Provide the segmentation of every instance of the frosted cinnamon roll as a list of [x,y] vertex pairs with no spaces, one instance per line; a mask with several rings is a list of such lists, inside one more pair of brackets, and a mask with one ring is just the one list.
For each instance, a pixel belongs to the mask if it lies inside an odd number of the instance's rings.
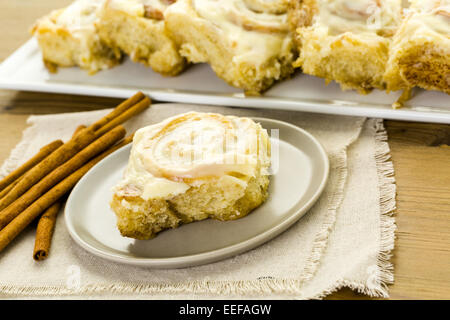
[[411,5],[404,20],[394,38],[390,53],[390,57],[387,70],[385,76],[389,90],[407,89],[417,86],[429,90],[440,90],[450,95],[450,0],[436,0],[418,1],[410,1]]
[[67,7],[62,9],[52,11],[50,14],[38,20],[33,27],[31,31],[37,39],[42,52],[43,61],[50,72],[56,72],[58,67],[67,67],[78,66],[92,74],[100,70],[109,68],[119,63],[121,58],[120,52],[107,46],[100,38],[96,26],[98,22],[98,13],[104,1],[102,0],[77,0]]
[[167,119],[163,122],[140,129],[136,132],[128,164],[122,180],[115,186],[111,206],[117,217],[117,226],[123,236],[139,239],[148,239],[165,229],[177,227],[181,224],[212,218],[224,221],[242,218],[265,201],[268,195],[270,156],[270,143],[267,131],[251,119],[208,113],[189,112]]
[[294,50],[287,23],[287,0],[230,0],[226,1],[212,0],[179,0],[166,11],[166,23],[167,27],[181,48],[180,52],[191,62],[196,63],[208,62],[217,75],[233,86],[244,89],[246,93],[257,94],[267,89],[276,81],[284,78],[291,74],[293,69],[291,64],[294,58]]
[[99,30],[100,37],[110,46],[119,50],[130,56],[133,61],[142,63],[150,67],[155,71],[164,75],[171,76],[179,74],[185,67],[185,59],[180,56],[178,49],[175,43],[168,34],[165,27],[165,12],[170,5],[177,0],[106,0],[105,4],[100,13]]
[[295,63],[295,67],[301,67],[304,73],[324,78],[328,82],[334,80],[340,84],[342,89],[355,89],[362,93],[366,93],[374,88],[382,89],[386,87],[383,77],[386,68],[391,40],[401,20],[402,10],[401,0],[293,0],[289,10],[290,25],[295,34],[295,39],[300,51],[300,56]]

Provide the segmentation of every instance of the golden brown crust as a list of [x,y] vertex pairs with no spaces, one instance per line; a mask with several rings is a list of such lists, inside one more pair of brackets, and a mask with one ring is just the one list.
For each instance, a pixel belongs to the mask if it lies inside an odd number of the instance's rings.
[[450,94],[450,54],[441,54],[434,43],[424,43],[419,46],[412,46],[408,48],[404,48],[404,53],[396,59],[391,62],[395,66],[391,66],[385,76],[388,82],[388,90],[392,91],[409,88],[417,86],[427,90],[438,90]]
[[[333,81],[338,82],[343,90],[350,89],[356,89],[359,93],[366,94],[374,88],[384,90],[386,86],[383,76],[385,72],[391,38],[380,35],[384,29],[389,30],[393,27],[381,28],[379,32],[354,32],[351,28],[353,21],[349,18],[349,27],[340,26],[336,29],[327,25],[327,18],[323,18],[320,10],[327,10],[327,7],[319,7],[319,0],[293,0],[290,4],[288,17],[291,30],[294,34],[296,45],[300,53],[299,58],[294,62],[294,66],[301,68],[304,73],[324,78],[326,82]],[[323,16],[328,18],[335,15],[341,19],[346,19],[343,13],[336,13],[330,9],[330,13]],[[313,25],[316,15],[320,20]],[[352,11],[345,14],[352,15],[357,14]],[[366,24],[361,20],[361,28]],[[381,7],[381,2],[377,2],[378,6]],[[325,23],[322,29],[320,23]],[[365,16],[357,19],[366,19]],[[344,6],[343,8],[350,9]]]
[[299,35],[298,37],[297,29],[303,27],[311,26],[312,22],[314,16],[317,11],[315,0],[290,0],[288,8],[288,21],[291,33],[300,51],[301,45],[301,41]]
[[[417,86],[427,90],[438,90],[450,94],[450,38],[446,35],[435,31],[431,26],[424,22],[423,18],[430,19],[434,17],[432,12],[421,10],[420,2],[417,2],[415,7],[405,19],[394,38],[391,48],[390,56],[386,72],[384,76],[387,83],[387,89],[391,91],[414,88],[413,87]],[[436,16],[441,14],[441,9],[434,13]]]
[[[231,85],[243,89],[248,95],[257,95],[266,90],[278,80],[288,77],[293,71],[292,62],[295,57],[295,50],[291,40],[286,33],[285,41],[274,47],[279,50],[275,53],[270,44],[265,48],[258,50],[260,56],[256,62],[253,55],[247,55],[241,51],[244,46],[250,47],[248,54],[251,53],[251,43],[242,37],[233,39],[221,25],[202,16],[197,11],[190,0],[180,0],[166,11],[166,25],[174,38],[179,45],[181,54],[194,63],[209,63],[217,75]],[[248,17],[234,10],[227,17],[229,22],[237,26],[242,24],[241,31],[256,35],[262,43],[267,35],[285,33],[288,28],[287,24],[282,27],[272,23],[262,24],[252,17]],[[173,10],[176,6],[177,10]]]
[[102,15],[98,26],[100,38],[110,46],[124,52],[131,57],[134,62],[138,62],[150,67],[155,71],[166,76],[175,76],[184,70],[186,66],[186,61],[178,52],[179,49],[166,30],[164,20],[164,14],[160,11],[154,8],[147,6],[143,16],[137,16],[118,10],[111,8],[107,3],[100,14]]
[[66,9],[60,9],[52,12],[48,15],[38,20],[30,30],[33,35],[37,38],[42,53],[44,64],[49,71],[53,73],[57,72],[58,67],[67,67],[78,66],[83,69],[87,70],[89,74],[93,74],[101,70],[113,67],[121,62],[122,56],[120,52],[109,47],[99,38],[95,29],[91,31],[87,31],[83,34],[74,35],[72,31],[63,26],[57,24],[56,18]]
[[[167,202],[163,200],[144,201],[141,197],[123,197],[114,195],[110,205],[117,217],[117,226],[122,236],[143,240],[151,239],[157,235],[161,231],[171,228],[175,228],[179,226],[181,222],[181,219],[177,217],[169,207]],[[140,210],[140,211],[132,209],[131,204]],[[125,206],[124,203],[129,203],[131,206]]]
[[192,187],[184,193],[167,200],[155,199],[144,200],[137,196],[122,196],[115,194],[111,203],[111,207],[117,216],[117,225],[122,236],[140,239],[150,239],[156,236],[159,232],[185,224],[210,218],[223,221],[236,220],[247,215],[267,199],[269,180],[268,176],[260,176],[249,181],[245,189],[239,184],[223,184],[217,181],[212,181],[197,187]]

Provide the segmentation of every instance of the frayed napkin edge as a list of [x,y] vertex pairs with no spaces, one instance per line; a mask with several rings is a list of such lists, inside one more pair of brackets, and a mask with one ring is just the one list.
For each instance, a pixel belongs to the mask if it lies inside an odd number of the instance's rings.
[[356,292],[373,297],[385,298],[389,298],[389,285],[394,283],[394,267],[391,261],[395,244],[395,233],[397,228],[394,215],[396,207],[396,182],[394,174],[394,166],[391,157],[391,151],[388,142],[388,135],[383,123],[383,119],[373,119],[374,123],[375,137],[375,158],[378,177],[378,184],[380,195],[380,249],[377,258],[377,270],[372,271],[378,276],[370,283],[358,282],[345,279],[338,280],[333,286],[325,290],[319,295],[312,297],[312,299],[321,299],[341,289],[346,287]]

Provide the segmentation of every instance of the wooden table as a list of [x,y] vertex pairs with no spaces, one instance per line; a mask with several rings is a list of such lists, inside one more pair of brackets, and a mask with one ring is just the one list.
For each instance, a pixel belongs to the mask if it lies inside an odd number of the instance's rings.
[[[398,227],[396,244],[392,261],[395,267],[395,282],[390,288],[391,299],[450,299],[450,125],[445,125],[386,121],[398,187],[396,220]],[[7,158],[11,149],[20,141],[22,132],[26,127],[26,120],[29,115],[91,110],[99,108],[112,107],[119,103],[116,99],[8,91],[0,90],[0,164]],[[28,29],[35,19],[55,8],[69,4],[71,0],[22,0],[18,1],[0,0],[0,28],[2,32],[0,44],[0,62],[4,59],[29,38]],[[330,296],[331,299],[366,299],[366,296],[356,294],[345,288]]]

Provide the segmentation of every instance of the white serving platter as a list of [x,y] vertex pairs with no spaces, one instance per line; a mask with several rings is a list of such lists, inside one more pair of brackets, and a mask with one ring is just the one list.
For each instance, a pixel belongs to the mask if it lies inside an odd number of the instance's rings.
[[318,78],[299,73],[291,79],[278,83],[261,97],[245,97],[241,90],[229,86],[215,75],[207,64],[194,65],[179,76],[171,78],[164,77],[141,65],[128,60],[113,69],[100,72],[92,76],[77,68],[60,69],[57,74],[51,74],[44,67],[36,40],[31,39],[0,65],[0,88],[18,90],[127,98],[139,90],[148,94],[153,100],[188,103],[291,110],[342,115],[364,116],[400,120],[445,123],[450,123],[450,100],[448,95],[440,92],[417,90],[415,96],[404,108],[395,110],[390,106],[399,98],[400,92],[387,93],[377,90],[367,95],[360,95],[353,91],[342,92],[337,84],[333,83],[326,86],[323,79]]
[[71,236],[80,246],[93,254],[115,262],[157,268],[180,268],[214,262],[247,251],[272,239],[287,229],[304,215],[318,199],[324,188],[328,179],[329,165],[328,157],[319,142],[306,131],[290,124],[276,120],[255,118],[266,130],[279,129],[279,140],[272,139],[272,150],[278,144],[278,165],[273,166],[274,172],[270,179],[269,196],[265,203],[243,218],[232,221],[223,222],[209,219],[180,226],[180,227],[162,232],[152,240],[138,240],[122,237],[117,229],[115,213],[110,209],[109,203],[112,198],[112,187],[120,181],[128,161],[131,145],[125,146],[101,161],[88,172],[78,183],[70,194],[65,209],[65,222]]

